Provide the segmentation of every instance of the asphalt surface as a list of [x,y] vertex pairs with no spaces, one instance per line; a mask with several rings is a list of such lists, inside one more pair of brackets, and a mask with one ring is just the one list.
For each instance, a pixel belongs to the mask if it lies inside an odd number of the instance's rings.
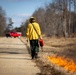
[[8,37],[10,38],[2,37],[0,39],[0,75],[37,75],[35,74],[40,73],[40,69],[36,66],[36,64],[32,59],[31,61],[31,57],[30,54],[29,54],[25,44],[18,38],[12,38]]

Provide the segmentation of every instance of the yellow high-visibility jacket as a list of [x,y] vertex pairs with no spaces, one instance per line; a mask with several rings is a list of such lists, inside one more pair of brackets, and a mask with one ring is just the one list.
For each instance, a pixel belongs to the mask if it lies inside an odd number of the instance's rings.
[[[40,30],[40,27],[38,23],[35,22],[31,24],[30,22],[27,27],[27,30],[26,30],[26,37],[29,38],[29,40],[39,39],[38,38],[41,37],[41,30]],[[35,29],[37,30],[35,31]],[[39,37],[38,37],[39,34]],[[34,25],[34,27],[33,26]],[[34,28],[35,27],[35,29]],[[33,24],[33,25],[32,25]],[[36,32],[37,31],[37,32]],[[38,33],[38,34],[37,34]]]

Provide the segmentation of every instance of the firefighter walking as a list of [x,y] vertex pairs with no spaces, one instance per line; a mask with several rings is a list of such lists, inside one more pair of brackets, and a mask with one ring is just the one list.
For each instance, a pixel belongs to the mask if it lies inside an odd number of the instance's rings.
[[40,38],[42,38],[41,33],[40,27],[38,23],[37,23],[35,18],[33,17],[32,16],[29,20],[30,23],[29,23],[27,27],[26,34],[27,39],[29,39],[31,51],[31,55],[32,59],[37,58],[38,58],[39,47],[38,40]]

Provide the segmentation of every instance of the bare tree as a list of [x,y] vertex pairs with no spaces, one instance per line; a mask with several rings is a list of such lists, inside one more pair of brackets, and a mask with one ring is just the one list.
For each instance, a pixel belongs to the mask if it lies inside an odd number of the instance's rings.
[[3,36],[5,34],[6,24],[6,19],[4,9],[3,11],[2,7],[0,7],[0,36]]
[[[34,16],[37,20],[37,21],[40,25],[42,32],[46,34],[46,35],[53,36],[53,35],[56,36],[60,36],[69,37],[69,34],[70,36],[73,32],[75,35],[76,31],[76,24],[75,26],[76,22],[76,0],[53,0],[53,3],[50,3],[43,8],[41,7],[36,10],[33,14],[32,16]],[[28,23],[27,22],[26,20],[24,27],[26,27]]]
[[42,31],[42,33],[44,33],[45,27],[46,22],[45,24],[45,17],[44,19],[45,15],[45,10],[42,8],[38,8],[33,14],[32,16],[34,16],[39,24],[40,24],[40,27]]
[[74,19],[74,31],[76,35],[76,0],[72,0],[74,1],[74,14],[75,12]]

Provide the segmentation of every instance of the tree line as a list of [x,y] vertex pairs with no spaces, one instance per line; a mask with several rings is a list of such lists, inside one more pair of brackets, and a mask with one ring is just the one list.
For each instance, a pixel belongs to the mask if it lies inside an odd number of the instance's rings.
[[6,25],[7,27],[6,20],[6,16],[5,12],[0,5],[0,36],[4,36],[5,35]]
[[[66,37],[70,37],[72,34],[72,36],[76,35],[76,0],[52,0],[52,4],[51,2],[46,5],[43,7],[41,7],[36,10],[35,11],[31,16],[35,17],[40,26],[42,33],[43,34],[47,35],[48,36],[55,36],[62,37],[62,36]],[[1,6],[0,8],[0,35],[4,35],[5,29],[8,27],[6,23],[5,13],[4,10],[2,10]],[[24,24],[23,22],[20,27],[17,27],[13,30],[20,32],[22,32],[22,35],[25,36],[26,29],[29,21],[28,20],[30,19],[27,19]]]
[[36,18],[40,24],[41,28],[43,33],[47,33],[45,34],[49,36],[55,35],[53,36],[62,36],[67,37],[71,35],[72,34],[76,34],[76,24],[75,26],[76,22],[76,0],[54,0],[53,3],[49,3],[49,5],[48,5],[44,8],[40,8],[33,13],[33,16],[36,17]]
[[[12,23],[13,25],[12,18],[8,17],[10,18],[7,18],[6,14],[2,7],[0,5],[0,36],[5,36],[6,34],[7,33],[11,31],[11,30],[15,30],[13,28],[13,26]],[[7,23],[7,21],[8,21],[8,22]]]
[[[61,37],[59,36],[70,37],[71,35],[75,35],[76,33],[76,24],[75,26],[76,22],[76,0],[54,0],[52,1],[54,2],[50,3],[44,7],[41,7],[36,10],[36,11],[31,15],[35,17],[38,23],[39,23],[43,34],[46,34],[48,36],[57,36]],[[28,20],[27,20],[24,25],[21,26],[21,29],[25,31],[22,31],[23,35],[26,35],[23,33],[25,33],[28,22]]]

